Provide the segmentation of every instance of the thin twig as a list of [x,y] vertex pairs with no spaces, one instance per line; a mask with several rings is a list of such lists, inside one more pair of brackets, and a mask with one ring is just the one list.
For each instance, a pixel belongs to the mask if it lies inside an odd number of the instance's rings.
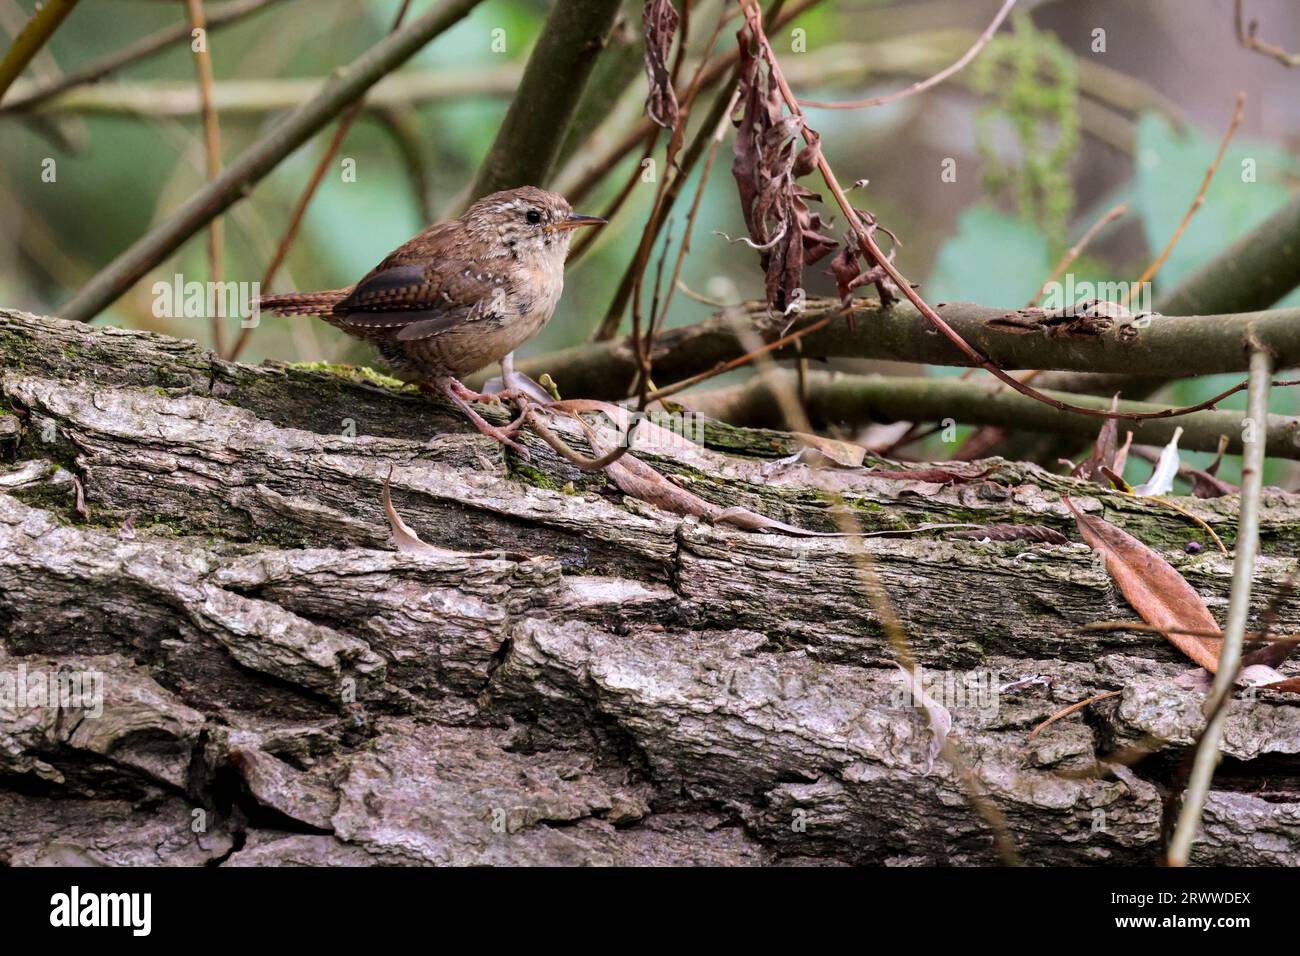
[[668,386],[653,391],[647,397],[647,403],[654,402],[678,393],[695,385],[724,373],[746,365],[763,355],[783,348],[814,332],[827,326],[843,313],[836,311],[808,326],[790,333],[758,349],[752,350],[738,357],[722,363],[711,369]]
[[939,72],[904,89],[880,96],[855,101],[834,102],[799,100],[801,106],[814,108],[843,110],[869,108],[896,101],[922,92],[942,82],[968,65],[990,41],[1015,5],[1016,0],[1005,0],[992,22],[959,60]]
[[0,102],[14,81],[43,47],[76,5],[77,0],[49,0],[39,7],[23,29],[18,33],[0,64]]
[[[655,126],[648,118],[642,118],[635,127],[625,133],[608,153],[584,171],[573,185],[566,188],[565,193],[571,201],[576,203],[588,194],[595,186],[648,136]],[[703,73],[700,85],[701,91],[709,90],[733,70],[739,58],[739,49],[732,49],[712,61]],[[773,15],[775,24],[782,27],[824,0],[797,0]]]
[[59,312],[67,320],[89,322],[206,224],[248,193],[249,189],[389,72],[398,68],[433,39],[467,16],[481,0],[442,0],[428,12],[375,45],[330,79],[318,94],[270,130],[226,168],[219,178],[196,192],[192,198],[119,255],[91,279]]
[[1190,519],[1208,533],[1219,549],[1224,555],[1228,555],[1228,550],[1212,527],[1203,519],[1195,515],[1178,505],[1162,497],[1147,495],[1137,495],[1132,495],[1141,500],[1158,504],[1168,508]]
[[617,448],[607,453],[602,452],[587,424],[577,412],[569,412],[570,416],[578,422],[585,432],[597,457],[591,458],[581,455],[556,434],[540,419],[531,403],[526,398],[522,400],[525,408],[524,415],[528,422],[545,442],[562,457],[581,471],[592,472],[602,470],[614,463],[630,451],[633,441],[633,435],[640,420],[634,422],[626,437],[626,441]]
[[[612,222],[629,198],[644,173],[644,162],[652,156],[659,138],[662,128],[655,124],[651,124],[645,138],[641,159],[630,171],[628,177],[619,191],[600,213],[600,217]],[[579,260],[598,238],[606,233],[605,229],[588,231],[575,242],[566,261],[567,266]],[[574,193],[571,201],[578,202],[581,198],[580,193]]]
[[375,115],[391,136],[407,170],[413,192],[418,205],[422,222],[433,222],[436,217],[434,202],[434,178],[430,170],[429,155],[430,151],[421,130],[423,122],[416,109],[409,107],[392,107],[376,110]]
[[[632,170],[620,191],[601,213],[601,217],[612,221],[625,204],[644,172],[643,163],[651,156],[658,141],[662,127],[651,123],[649,132],[645,136],[641,161]],[[726,19],[724,15],[719,21],[708,41],[705,52],[684,96],[685,108],[687,112],[703,85],[706,68]],[[567,260],[570,265],[582,256],[605,230],[593,230],[582,236],[574,245]],[[683,130],[686,119],[684,112],[678,126]],[[674,70],[680,69],[681,59],[680,54]],[[688,220],[687,236],[689,236],[690,224]]]
[[[274,255],[265,270],[261,282],[261,289],[269,290],[273,281],[298,235],[308,207],[353,125],[361,112],[364,102],[364,96],[350,105],[342,115],[331,141],[320,158],[290,217],[290,221],[278,244]],[[230,361],[237,360],[251,336],[255,326],[245,325],[241,330],[229,355],[223,356]],[[399,29],[410,5],[410,0],[403,0],[390,30],[390,35]]]
[[1270,57],[1288,67],[1300,67],[1300,53],[1291,53],[1281,47],[1259,39],[1257,35],[1258,21],[1252,20],[1247,28],[1244,19],[1244,0],[1235,0],[1234,19],[1236,33],[1239,43],[1244,47]]
[[[221,169],[221,143],[219,119],[213,105],[213,84],[214,80],[207,25],[202,0],[186,0],[188,19],[194,39],[192,46],[194,54],[204,129],[205,155],[205,170],[207,179],[210,183],[219,176]],[[216,283],[223,282],[223,219],[217,215],[209,224],[209,282]],[[209,319],[215,351],[220,355],[225,353],[225,336],[222,318],[214,313]]]
[[1036,738],[1042,730],[1061,719],[1070,715],[1096,702],[1120,695],[1123,691],[1109,691],[1077,702],[1053,714],[1034,728],[1028,735],[1026,740],[1030,741]]
[[1243,119],[1246,96],[1245,92],[1238,92],[1234,113],[1216,154],[1205,174],[1199,190],[1164,249],[1146,269],[1136,282],[1126,289],[1119,304],[1126,305],[1134,288],[1140,288],[1152,279],[1164,264],[1183,234],[1194,215],[1204,203],[1207,192],[1213,178],[1223,159],[1229,144]]
[[[661,227],[669,222],[669,214],[691,170],[701,154],[701,142],[710,130],[709,124],[719,112],[725,114],[717,102],[679,165],[676,157],[695,101],[700,91],[704,69],[725,24],[725,17],[720,16],[698,67],[679,105],[676,121],[665,156],[666,173],[658,184],[649,222],[631,266],[633,278],[630,295],[632,311],[632,338],[636,347],[638,371],[632,390],[639,394],[638,409],[644,410],[650,385],[651,365],[649,357],[657,325],[661,322],[658,306],[664,263],[672,237],[666,234],[654,282],[653,303],[649,324],[643,335],[642,299],[645,274],[651,252]],[[621,318],[621,295],[626,287],[626,274],[597,337],[612,337],[617,325],[607,335],[612,316],[615,323]]]
[[[32,132],[50,139],[58,148],[70,153],[81,153],[89,142],[89,132],[83,117],[46,117],[27,124]],[[63,80],[64,72],[47,45],[39,51],[29,64],[30,81],[17,80],[7,93],[4,106],[0,106],[0,114],[24,95],[24,88]],[[0,0],[0,29],[9,37],[15,37],[24,29],[29,20],[29,14],[21,0]]]
[[649,355],[653,350],[653,343],[667,316],[674,293],[680,284],[680,278],[685,258],[690,248],[690,239],[701,205],[706,185],[709,179],[734,108],[739,96],[739,89],[733,92],[732,102],[719,121],[710,144],[686,221],[683,238],[678,250],[670,283],[662,308],[649,333],[649,342],[645,351]]
[[621,0],[569,0],[551,5],[541,32],[530,53],[515,94],[469,189],[459,198],[464,205],[489,193],[530,184],[545,185],[580,104],[581,97],[619,12]]
[[[633,321],[632,338],[637,351],[641,379],[645,378],[644,341],[639,321],[639,300],[645,270],[648,266],[654,245],[686,181],[712,135],[713,128],[730,103],[735,80],[734,74],[729,84],[719,91],[705,120],[679,162],[675,162],[658,181],[648,220],[635,254],[623,275],[602,321],[593,334],[595,341],[608,340],[616,335],[629,302],[633,303],[632,317]],[[695,101],[703,87],[707,59],[702,62],[679,106],[678,130],[684,129]],[[674,139],[680,134],[675,130]],[[715,30],[714,42],[718,34]]]
[[[67,90],[95,82],[123,68],[143,60],[190,37],[190,24],[182,21],[147,36],[115,52],[108,54],[64,75],[24,89],[20,94],[9,98],[0,108],[0,113],[27,110]],[[206,19],[209,33],[243,18],[281,0],[233,0],[208,11]]]
[[[1259,542],[1259,515],[1266,447],[1266,430],[1256,428],[1253,441],[1246,446],[1243,462],[1238,531],[1228,614],[1217,670],[1205,710],[1209,718],[1197,749],[1192,770],[1168,853],[1170,866],[1186,866],[1199,826],[1202,812],[1219,756],[1219,749],[1227,714],[1227,702],[1231,695],[1241,659]],[[1248,416],[1257,423],[1263,421],[1268,411],[1272,358],[1265,350],[1256,347],[1251,354],[1250,386],[1248,393]]]
[[[1082,253],[1104,228],[1127,213],[1130,207],[1129,202],[1121,202],[1112,208],[1084,232],[1080,238],[1064,255],[1036,293],[1029,301],[1026,307],[1034,307],[1045,294],[1049,286],[1057,280]],[[1068,306],[1070,302],[1062,304]]]

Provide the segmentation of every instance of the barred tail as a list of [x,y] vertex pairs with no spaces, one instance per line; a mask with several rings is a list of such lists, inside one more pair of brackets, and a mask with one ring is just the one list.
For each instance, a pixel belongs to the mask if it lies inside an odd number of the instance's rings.
[[322,291],[259,296],[258,306],[260,310],[282,315],[325,315],[330,313],[336,305],[348,297],[353,292],[351,288]]

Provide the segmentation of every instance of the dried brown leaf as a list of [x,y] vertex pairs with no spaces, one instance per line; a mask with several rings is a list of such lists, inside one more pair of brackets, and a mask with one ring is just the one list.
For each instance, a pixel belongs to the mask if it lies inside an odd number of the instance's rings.
[[964,539],[985,540],[999,542],[1016,541],[1021,540],[1047,544],[1068,544],[1068,538],[1058,530],[1038,525],[1024,525],[1000,523],[977,529],[954,532],[948,537]]
[[909,470],[870,469],[866,473],[869,477],[896,480],[912,481],[943,484],[968,482],[978,480],[988,475],[993,470],[987,468],[977,472],[961,471],[945,468],[932,467]]
[[1276,667],[1283,663],[1293,655],[1297,647],[1297,642],[1291,639],[1269,640],[1256,639],[1245,641],[1242,666],[1261,665]]
[[384,480],[382,498],[383,507],[390,526],[390,530],[398,550],[404,553],[444,555],[458,554],[453,551],[436,547],[423,542],[413,530],[399,516],[392,503],[390,493],[391,467]]
[[90,521],[90,514],[86,504],[83,484],[77,476],[73,474],[72,479],[74,491],[74,512],[84,521]]
[[1239,493],[1240,488],[1219,478],[1207,471],[1184,466],[1180,471],[1180,476],[1190,481],[1193,496],[1203,499],[1210,499]]
[[[867,450],[860,445],[809,433],[796,433],[796,437],[806,446],[800,451],[814,451],[833,465],[846,468],[856,468],[862,466]],[[816,464],[816,456],[805,456],[804,460],[811,464]]]
[[820,214],[812,211],[808,204],[821,198],[795,181],[816,168],[821,149],[815,134],[809,131],[810,143],[801,149],[796,148],[802,127],[801,117],[785,114],[779,90],[752,51],[752,35],[747,23],[739,32],[740,58],[738,77],[741,110],[738,120],[732,167],[750,242],[760,248],[760,263],[766,275],[765,291],[769,306],[783,312],[798,299],[796,290],[802,289],[804,269],[835,250],[837,242],[822,232],[825,225]]
[[1066,495],[1063,501],[1075,517],[1083,540],[1103,557],[1107,570],[1129,603],[1148,624],[1160,629],[1166,638],[1196,663],[1210,672],[1216,671],[1222,643],[1221,639],[1190,636],[1183,631],[1219,633],[1219,627],[1201,597],[1165,559],[1131,535],[1102,518],[1083,514]]
[[[1119,474],[1123,473],[1122,467],[1116,467],[1116,459],[1118,447],[1118,419],[1111,418],[1105,420],[1100,429],[1091,454],[1072,469],[1071,476],[1109,487],[1110,483],[1101,470],[1103,465]],[[1111,412],[1118,408],[1118,394],[1112,397]]]
[[678,124],[680,110],[668,65],[668,57],[679,25],[680,15],[670,0],[646,0],[643,10],[643,23],[645,43],[644,58],[649,86],[649,93],[646,104],[646,115],[652,122],[665,129],[675,130]]
[[1300,693],[1300,677],[1294,677],[1283,681],[1262,685],[1261,689],[1279,691],[1293,693]]

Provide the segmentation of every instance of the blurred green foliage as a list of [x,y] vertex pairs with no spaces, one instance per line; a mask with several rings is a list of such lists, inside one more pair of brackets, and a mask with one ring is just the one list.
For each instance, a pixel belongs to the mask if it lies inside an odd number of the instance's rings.
[[[1042,227],[1058,254],[1065,248],[1065,231],[1075,202],[1071,166],[1079,144],[1078,69],[1072,54],[1050,33],[1036,29],[1026,12],[1013,14],[1014,31],[995,37],[972,67],[975,88],[992,98],[977,115],[977,145],[983,161],[986,189],[992,194],[1011,194],[1019,216]],[[1002,158],[995,132],[1002,123],[1009,123],[1015,133],[1020,153],[1013,162]]]

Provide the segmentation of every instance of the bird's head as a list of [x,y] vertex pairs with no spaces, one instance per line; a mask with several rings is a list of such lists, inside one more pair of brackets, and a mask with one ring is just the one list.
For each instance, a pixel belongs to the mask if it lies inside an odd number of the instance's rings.
[[556,258],[562,263],[576,228],[604,224],[604,219],[574,214],[567,200],[561,195],[530,186],[489,194],[475,202],[463,216],[467,231],[490,247],[499,248],[501,255],[523,256],[544,255]]

